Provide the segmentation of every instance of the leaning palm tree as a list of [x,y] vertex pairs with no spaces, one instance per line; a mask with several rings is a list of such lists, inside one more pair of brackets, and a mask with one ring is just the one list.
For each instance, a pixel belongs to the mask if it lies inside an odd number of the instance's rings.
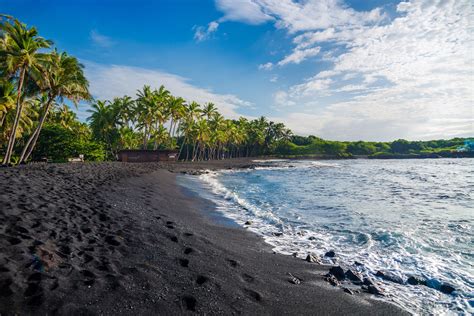
[[39,76],[41,65],[49,56],[39,52],[40,49],[50,47],[52,42],[39,36],[35,27],[30,28],[16,20],[12,22],[6,21],[0,24],[1,37],[0,42],[0,65],[5,69],[5,73],[10,76],[17,74],[18,76],[17,84],[16,111],[5,154],[2,164],[9,164],[13,151],[16,138],[16,134],[23,107],[22,99],[23,85],[26,77],[38,78]]
[[[22,101],[23,110],[20,117],[17,128],[16,134],[17,138],[22,137],[22,136],[31,132],[37,119],[39,115],[39,110],[41,105],[40,100],[42,100],[42,96],[35,98],[30,98]],[[3,123],[0,127],[0,142],[6,142],[10,134],[13,123],[15,116],[14,110],[10,110],[5,116]]]
[[2,79],[4,80],[0,80],[0,127],[4,126],[3,124],[7,115],[7,113],[15,108],[15,87],[12,81]]
[[76,104],[81,100],[86,100],[91,98],[88,89],[88,82],[83,72],[83,67],[75,57],[69,56],[66,52],[59,53],[55,50],[50,55],[50,59],[44,66],[43,77],[40,83],[42,90],[49,96],[42,109],[42,113],[37,127],[28,140],[21,154],[19,163],[25,162],[31,154],[35,146],[44,123],[53,102],[58,98],[61,103],[64,98],[70,99]]

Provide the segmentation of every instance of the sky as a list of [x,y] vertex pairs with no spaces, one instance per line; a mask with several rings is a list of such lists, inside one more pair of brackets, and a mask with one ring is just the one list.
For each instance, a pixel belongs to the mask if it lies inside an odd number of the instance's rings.
[[[53,40],[57,48],[77,57],[84,65],[93,96],[97,99],[106,99],[126,95],[134,96],[145,83],[157,88],[162,84],[174,94],[199,103],[214,102],[225,116],[232,118],[243,116],[254,118],[263,115],[272,120],[285,123],[295,134],[313,135],[332,140],[354,140],[389,141],[397,139],[422,140],[474,136],[474,11],[470,0],[410,0],[406,1],[348,0],[124,0],[0,0],[0,13],[10,14],[27,24],[36,26],[43,37]],[[81,104],[76,111],[82,120],[86,120],[88,104]]]

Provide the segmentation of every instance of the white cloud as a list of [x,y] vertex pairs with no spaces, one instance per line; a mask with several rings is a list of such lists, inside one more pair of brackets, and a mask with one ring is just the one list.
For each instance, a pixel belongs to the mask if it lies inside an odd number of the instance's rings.
[[279,77],[278,75],[274,75],[270,78],[270,82],[275,83],[278,81]]
[[[469,0],[432,1],[428,0],[413,0],[398,4],[398,17],[380,24],[371,22],[370,14],[357,15],[350,10],[346,12],[351,17],[346,24],[338,18],[326,23],[327,28],[312,30],[311,23],[298,16],[278,20],[279,26],[288,28],[289,33],[299,30],[310,30],[296,36],[293,40],[296,51],[329,41],[343,49],[330,51],[330,57],[326,60],[332,63],[332,68],[291,87],[287,90],[287,99],[308,109],[308,105],[321,100],[309,113],[300,114],[299,118],[309,115],[318,115],[318,124],[314,125],[313,132],[327,138],[346,139],[390,140],[401,137],[413,139],[441,138],[474,135],[474,91],[472,87],[474,67],[472,56],[474,14]],[[298,3],[289,0],[279,2],[301,11],[313,1]],[[301,128],[300,124],[293,124],[297,131],[311,133],[309,127]],[[315,19],[320,14],[306,10],[308,20]],[[329,101],[320,99],[328,94],[339,99]],[[276,1],[258,1],[262,3],[278,5]],[[297,115],[289,114],[287,120],[291,121]],[[343,84],[343,80],[351,80],[351,85]],[[341,11],[333,8],[335,13]]]
[[90,34],[90,38],[94,44],[103,48],[107,48],[112,46],[116,43],[111,38],[100,33],[96,30],[91,30]]
[[357,11],[347,6],[341,0],[308,0],[304,1],[282,0],[255,0],[264,12],[276,18],[276,27],[285,28],[291,33],[302,31],[326,29],[331,27],[346,26],[356,26],[368,24],[381,21],[384,17],[380,9],[376,9],[366,12]]
[[345,74],[342,78],[342,80],[350,80],[356,78],[358,75],[355,73],[349,73]]
[[340,73],[338,71],[330,70],[325,70],[327,71],[322,71],[318,73],[315,77],[316,78],[321,79],[331,77],[336,75]]
[[362,84],[363,85],[357,85],[349,84],[351,85],[346,85],[338,89],[337,90],[337,91],[344,92],[348,92],[359,91],[368,89],[368,87],[367,86]]
[[273,63],[269,62],[268,63],[262,64],[261,63],[258,67],[259,70],[271,70],[273,67],[274,66]]
[[332,79],[322,79],[311,78],[307,82],[290,87],[290,95],[295,98],[299,98],[309,96],[320,95],[318,96],[325,95],[329,95],[329,88],[333,81]]
[[82,60],[83,64],[84,62],[86,75],[90,82],[91,94],[98,99],[111,99],[125,95],[135,97],[137,90],[142,88],[145,85],[149,85],[153,88],[157,88],[162,84],[173,94],[184,98],[189,101],[195,101],[202,104],[208,102],[213,102],[224,116],[234,118],[240,117],[237,111],[239,107],[249,106],[252,104],[231,94],[219,94],[207,89],[197,87],[191,84],[189,79],[173,74],[168,73],[161,71],[121,65],[104,65]]
[[195,32],[194,37],[195,40],[199,42],[206,40],[210,38],[212,34],[216,32],[219,26],[219,22],[213,21],[209,23],[207,27],[199,26],[194,26],[193,28]]
[[296,64],[300,64],[300,63],[308,58],[315,56],[320,52],[321,48],[322,47],[313,47],[315,48],[301,49],[295,49],[291,54],[286,56],[285,58],[278,62],[278,66],[283,66],[292,63]]
[[296,105],[295,104],[295,102],[291,100],[290,99],[288,93],[284,91],[280,90],[281,91],[277,91],[273,96],[274,98],[274,102],[277,108],[292,106]]
[[220,22],[229,21],[237,21],[255,25],[264,23],[268,21],[274,19],[263,12],[262,7],[258,5],[255,1],[249,0],[216,0],[215,2],[217,7],[220,11],[224,13],[223,17],[219,19]]

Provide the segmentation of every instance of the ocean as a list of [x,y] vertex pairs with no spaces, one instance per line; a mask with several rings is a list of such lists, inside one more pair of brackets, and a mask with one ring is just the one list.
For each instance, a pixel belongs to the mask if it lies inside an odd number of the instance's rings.
[[[279,253],[305,258],[309,252],[319,256],[327,263],[335,263],[332,258],[323,257],[327,251],[334,250],[337,255],[337,265],[341,262],[380,282],[389,299],[416,314],[469,314],[474,312],[474,159],[369,160],[333,160],[321,161],[273,160],[270,166],[246,170],[229,170],[194,176],[181,177],[179,182],[204,198],[212,200],[217,206],[217,211],[243,227],[246,221],[252,222],[248,229],[260,235]],[[427,279],[428,286],[400,284],[383,280],[374,275],[380,270],[391,272],[406,281],[409,276],[417,276]],[[443,283],[449,283],[457,290],[451,295],[445,294],[436,289]],[[355,266],[355,261],[363,264]]]

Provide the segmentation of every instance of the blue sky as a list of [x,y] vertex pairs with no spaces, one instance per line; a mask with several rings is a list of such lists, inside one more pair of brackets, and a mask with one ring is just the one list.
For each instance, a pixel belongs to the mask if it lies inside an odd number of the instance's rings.
[[[43,36],[54,41],[58,48],[76,56],[84,63],[94,96],[101,99],[134,94],[136,89],[147,83],[156,86],[163,84],[175,94],[200,102],[214,101],[223,113],[230,117],[263,115],[285,123],[297,133],[341,140],[359,140],[426,139],[473,135],[473,93],[470,87],[473,80],[472,43],[472,8],[466,0],[435,1],[431,0],[392,1],[286,0],[241,0],[89,1],[0,0],[0,12],[13,15],[28,24],[37,26]],[[85,118],[87,105],[80,105],[79,116]]]

